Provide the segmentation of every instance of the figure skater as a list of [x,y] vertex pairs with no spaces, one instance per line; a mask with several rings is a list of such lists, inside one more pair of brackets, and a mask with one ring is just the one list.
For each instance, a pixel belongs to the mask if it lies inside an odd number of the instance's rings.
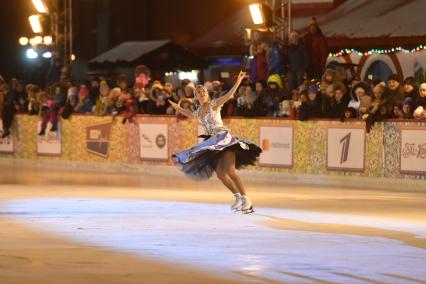
[[177,163],[182,166],[182,171],[187,175],[196,179],[207,179],[211,177],[214,171],[222,183],[235,195],[235,201],[231,207],[232,211],[240,211],[245,214],[254,212],[252,203],[247,195],[242,182],[236,171],[244,166],[254,164],[262,151],[260,148],[250,141],[236,136],[231,135],[230,131],[224,127],[220,112],[223,105],[232,98],[243,79],[247,78],[247,74],[241,71],[238,76],[236,83],[227,94],[216,99],[211,100],[207,90],[203,85],[198,85],[195,90],[195,94],[194,103],[196,107],[196,111],[191,111],[183,108],[171,101],[169,101],[172,107],[178,112],[189,118],[197,118],[203,127],[205,132],[201,137],[206,139],[204,141],[191,148],[174,155]]

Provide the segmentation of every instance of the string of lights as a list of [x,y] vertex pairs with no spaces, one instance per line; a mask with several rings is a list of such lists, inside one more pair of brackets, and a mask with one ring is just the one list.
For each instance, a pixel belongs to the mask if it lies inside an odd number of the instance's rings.
[[340,56],[352,54],[352,53],[357,54],[360,56],[366,56],[374,54],[389,54],[401,52],[406,53],[413,53],[418,52],[426,49],[426,47],[422,44],[412,49],[407,49],[400,46],[398,47],[389,48],[383,49],[376,49],[378,48],[367,50],[369,51],[360,51],[353,48],[351,49],[346,48],[339,51],[335,53],[330,53],[329,56],[334,57],[338,57]]

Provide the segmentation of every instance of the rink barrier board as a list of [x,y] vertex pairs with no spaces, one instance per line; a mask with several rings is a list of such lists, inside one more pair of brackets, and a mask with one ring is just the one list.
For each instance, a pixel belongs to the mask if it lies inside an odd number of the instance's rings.
[[[26,115],[17,115],[12,130],[14,148],[12,153],[1,153],[0,157],[11,157],[15,159],[71,161],[94,163],[107,163],[137,165],[151,165],[173,166],[174,162],[170,155],[174,153],[191,147],[197,143],[198,124],[196,120],[179,120],[174,116],[149,116],[143,115],[137,116],[133,124],[123,124],[120,116],[113,121],[111,116],[102,117],[87,115],[73,115],[67,120],[61,120],[61,143],[62,154],[58,156],[37,155],[37,127],[38,117]],[[391,120],[384,122],[376,123],[370,133],[365,133],[364,162],[364,169],[360,172],[349,171],[342,169],[338,171],[327,168],[327,128],[365,128],[365,122],[358,120],[342,122],[335,120],[320,120],[304,121],[263,118],[249,119],[232,117],[223,121],[233,134],[246,138],[260,145],[260,126],[293,126],[292,167],[250,166],[249,169],[278,173],[282,172],[289,173],[321,175],[354,176],[401,178],[408,179],[426,179],[426,173],[422,171],[406,172],[401,172],[401,130],[408,127],[426,131],[426,121],[408,120],[399,121]],[[167,123],[167,151],[168,155],[167,159],[140,159],[139,123]],[[104,122],[111,121],[111,133],[107,157],[103,157],[89,152],[86,146],[86,129],[91,125]]]

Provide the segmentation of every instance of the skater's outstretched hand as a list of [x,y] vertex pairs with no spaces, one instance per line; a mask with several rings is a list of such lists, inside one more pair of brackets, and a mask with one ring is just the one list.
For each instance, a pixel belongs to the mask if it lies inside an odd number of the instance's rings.
[[221,106],[225,103],[230,99],[231,99],[238,88],[242,81],[243,80],[248,77],[247,73],[241,70],[238,75],[237,80],[235,84],[232,88],[227,94],[223,96],[218,98],[216,101],[216,106],[217,108]]
[[178,112],[189,118],[193,118],[194,117],[191,111],[184,109],[176,103],[170,100],[168,100],[168,101],[173,109],[174,109]]
[[237,78],[237,83],[241,83],[243,79],[244,80],[246,78],[248,78],[248,76],[247,72],[243,72],[242,69],[239,73],[238,77]]

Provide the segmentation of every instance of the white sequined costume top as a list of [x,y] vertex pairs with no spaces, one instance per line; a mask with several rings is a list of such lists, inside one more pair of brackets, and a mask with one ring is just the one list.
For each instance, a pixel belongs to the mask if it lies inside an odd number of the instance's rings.
[[223,122],[221,116],[221,106],[217,108],[217,102],[216,100],[212,100],[209,105],[208,109],[204,114],[200,115],[201,107],[194,111],[193,114],[200,122],[204,130],[206,135],[215,135],[222,131],[226,130],[226,129],[223,124]]

